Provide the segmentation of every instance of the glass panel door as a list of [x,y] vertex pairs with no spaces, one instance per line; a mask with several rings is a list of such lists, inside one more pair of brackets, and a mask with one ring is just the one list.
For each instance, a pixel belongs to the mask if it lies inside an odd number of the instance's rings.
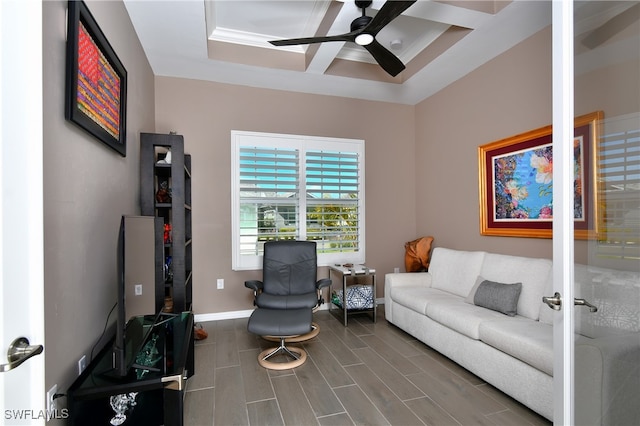
[[574,425],[621,425],[640,424],[640,281],[640,1],[583,1],[574,3],[574,107],[576,117],[601,110],[602,118],[596,122],[591,134],[594,143],[581,148],[590,153],[585,159],[582,185],[576,187],[576,199],[582,194],[590,239],[574,241],[573,295],[575,302],[573,309],[573,386]]

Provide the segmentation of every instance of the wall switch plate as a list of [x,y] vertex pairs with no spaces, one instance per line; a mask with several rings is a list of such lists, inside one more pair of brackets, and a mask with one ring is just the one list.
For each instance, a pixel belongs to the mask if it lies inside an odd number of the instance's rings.
[[135,295],[138,296],[142,295],[143,290],[142,288],[142,284],[136,284],[134,288]]
[[218,278],[217,281],[217,289],[224,289],[224,279],[220,278]]
[[54,398],[54,397],[57,392],[57,384],[54,384],[47,393],[46,404],[47,413],[51,413],[57,410],[57,404]]
[[82,374],[82,373],[86,367],[86,355],[84,355],[79,359],[78,364],[78,375]]

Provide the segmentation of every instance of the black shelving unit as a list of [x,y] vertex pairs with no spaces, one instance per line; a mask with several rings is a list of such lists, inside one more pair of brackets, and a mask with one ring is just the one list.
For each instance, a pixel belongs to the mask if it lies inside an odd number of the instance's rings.
[[[155,237],[162,239],[164,248],[163,259],[165,273],[157,279],[156,285],[164,287],[164,297],[171,297],[173,304],[173,312],[183,312],[192,310],[192,231],[191,208],[191,156],[184,153],[184,139],[182,135],[169,134],[141,133],[140,139],[141,145],[140,157],[141,167],[140,175],[141,179],[140,199],[142,215],[162,217],[165,228],[168,224],[171,228],[169,235],[164,228],[162,234]],[[170,151],[170,161],[165,160]],[[162,188],[165,181],[166,187]]]

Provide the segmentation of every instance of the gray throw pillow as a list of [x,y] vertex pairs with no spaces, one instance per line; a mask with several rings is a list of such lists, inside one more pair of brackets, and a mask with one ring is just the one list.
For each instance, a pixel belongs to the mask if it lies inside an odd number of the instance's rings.
[[506,284],[496,282],[482,279],[482,277],[478,277],[476,284],[465,300],[468,303],[472,303],[478,306],[497,311],[509,316],[515,316],[517,312],[517,305],[522,287],[522,283]]

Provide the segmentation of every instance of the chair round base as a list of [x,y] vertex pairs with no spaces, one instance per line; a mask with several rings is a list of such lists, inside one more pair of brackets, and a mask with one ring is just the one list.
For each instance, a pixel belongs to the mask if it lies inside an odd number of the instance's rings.
[[307,358],[307,354],[304,349],[296,347],[287,347],[287,351],[295,353],[298,357],[286,362],[277,362],[269,361],[270,354],[272,355],[281,348],[276,347],[263,350],[258,357],[258,362],[262,367],[273,370],[283,370],[295,368],[303,364]]
[[[311,325],[312,328],[310,332],[301,335],[288,337],[283,340],[287,343],[294,343],[306,341],[311,339],[315,337],[319,334],[320,328],[318,324],[313,321]],[[281,337],[274,336],[262,336],[262,338],[268,341],[279,342]]]

